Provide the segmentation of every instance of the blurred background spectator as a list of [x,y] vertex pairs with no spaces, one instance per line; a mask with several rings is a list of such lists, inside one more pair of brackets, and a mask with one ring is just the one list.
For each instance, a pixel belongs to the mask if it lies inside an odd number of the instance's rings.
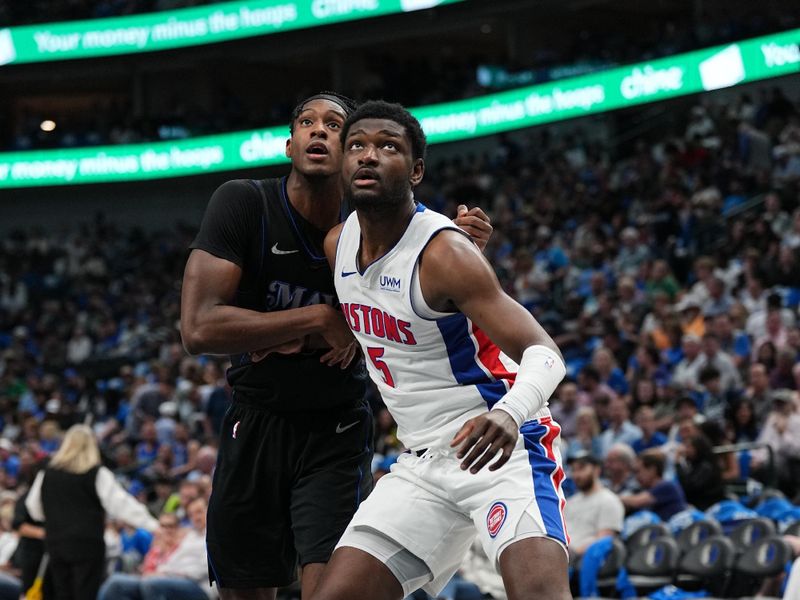
[[67,432],[60,448],[54,455],[48,467],[37,475],[25,502],[29,514],[36,520],[44,522],[45,544],[57,599],[90,600],[95,598],[105,575],[106,559],[106,545],[104,534],[106,514],[136,526],[155,531],[157,523],[144,506],[124,490],[107,468],[100,466],[100,455],[93,430],[84,425],[73,425]]

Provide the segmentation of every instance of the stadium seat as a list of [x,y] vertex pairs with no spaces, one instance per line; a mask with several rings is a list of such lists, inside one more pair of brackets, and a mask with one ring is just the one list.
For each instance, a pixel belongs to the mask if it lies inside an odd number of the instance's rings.
[[682,554],[685,554],[708,538],[714,535],[721,534],[722,530],[720,525],[716,521],[706,520],[702,520],[694,523],[679,533],[677,538],[677,542]]
[[793,553],[789,544],[781,536],[770,534],[755,542],[740,555],[736,560],[734,568],[734,576],[730,588],[739,597],[755,594],[765,579],[783,573],[788,562],[793,559]]
[[625,544],[618,538],[614,538],[612,545],[612,550],[606,558],[602,565],[598,574],[597,582],[600,593],[604,596],[613,596],[616,588],[617,576],[621,567],[625,564],[627,554]]
[[786,535],[796,536],[800,537],[800,521],[796,521],[790,525],[782,532]]
[[777,489],[773,488],[765,488],[758,498],[757,505],[768,500],[778,498],[782,499],[786,497],[784,493]]
[[673,538],[666,536],[661,536],[642,546],[629,551],[626,561],[626,568],[628,572],[630,582],[636,590],[638,594],[643,595],[662,587],[671,584],[677,569],[680,553],[677,543]]
[[776,529],[775,525],[771,520],[761,517],[745,520],[740,524],[731,532],[729,537],[739,552],[743,552],[760,540],[775,533]]
[[723,596],[727,588],[736,556],[736,550],[732,542],[726,537],[718,533],[707,537],[689,549],[680,559],[677,578],[677,586],[686,589],[704,589],[713,595]]
[[658,523],[644,526],[635,531],[625,542],[626,548],[629,553],[647,545],[654,540],[664,537],[670,537],[671,533],[667,525]]

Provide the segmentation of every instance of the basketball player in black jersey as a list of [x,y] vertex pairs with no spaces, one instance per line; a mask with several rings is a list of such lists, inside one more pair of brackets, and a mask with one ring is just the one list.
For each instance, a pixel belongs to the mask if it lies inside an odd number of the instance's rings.
[[[231,354],[232,366],[227,375],[234,392],[233,402],[224,419],[208,517],[207,536],[210,578],[217,582],[223,599],[275,599],[276,589],[293,582],[298,562],[302,569],[302,593],[309,598],[334,547],[358,505],[371,489],[372,415],[364,397],[366,377],[361,360],[354,360],[357,346],[338,308],[332,275],[323,250],[324,235],[348,214],[342,203],[340,128],[356,104],[335,93],[322,93],[304,100],[293,111],[286,151],[293,165],[287,178],[228,181],[213,194],[185,270],[182,293],[181,334],[189,353]],[[483,248],[492,232],[486,216],[479,208],[460,207],[456,221]]]

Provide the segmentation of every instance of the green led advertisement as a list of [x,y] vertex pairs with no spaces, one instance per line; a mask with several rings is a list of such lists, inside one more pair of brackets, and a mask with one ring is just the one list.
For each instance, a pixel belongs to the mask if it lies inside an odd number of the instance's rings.
[[[415,108],[413,112],[420,120],[431,144],[449,142],[589,115],[624,107],[723,88],[768,78],[800,73],[799,29],[605,71],[462,101]],[[0,188],[74,184],[152,179],[238,169],[286,162],[284,150],[289,127],[281,127],[195,138],[172,142],[0,154]]]

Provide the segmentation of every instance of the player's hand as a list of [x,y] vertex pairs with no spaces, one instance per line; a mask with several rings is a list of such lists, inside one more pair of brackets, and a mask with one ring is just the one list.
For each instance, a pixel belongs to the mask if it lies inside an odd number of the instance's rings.
[[351,344],[344,348],[340,349],[332,349],[320,357],[320,362],[329,366],[334,366],[339,365],[341,369],[346,369],[351,363],[357,354],[358,348],[358,343],[354,340]]
[[342,349],[350,345],[355,339],[341,311],[326,305],[319,305],[323,311],[323,326],[319,333],[329,347],[333,349]]
[[347,367],[353,359],[357,350],[357,343],[341,311],[327,307],[323,330],[319,333],[331,349],[320,358],[321,362],[329,366],[339,365],[343,369]]
[[502,410],[492,410],[473,418],[465,423],[451,442],[451,447],[458,447],[457,457],[462,460],[460,469],[465,470],[469,468],[471,473],[477,473],[495,457],[499,451],[503,454],[489,467],[489,471],[495,471],[504,465],[509,459],[516,443],[519,432],[518,426],[512,417],[506,412]]
[[304,347],[305,338],[300,338],[288,341],[284,343],[273,346],[249,353],[250,355],[251,362],[256,363],[262,360],[272,353],[293,354],[300,352]]
[[493,231],[490,219],[481,208],[477,207],[468,210],[465,205],[459,205],[457,209],[457,215],[454,221],[455,224],[469,234],[480,250],[483,251],[488,243]]

